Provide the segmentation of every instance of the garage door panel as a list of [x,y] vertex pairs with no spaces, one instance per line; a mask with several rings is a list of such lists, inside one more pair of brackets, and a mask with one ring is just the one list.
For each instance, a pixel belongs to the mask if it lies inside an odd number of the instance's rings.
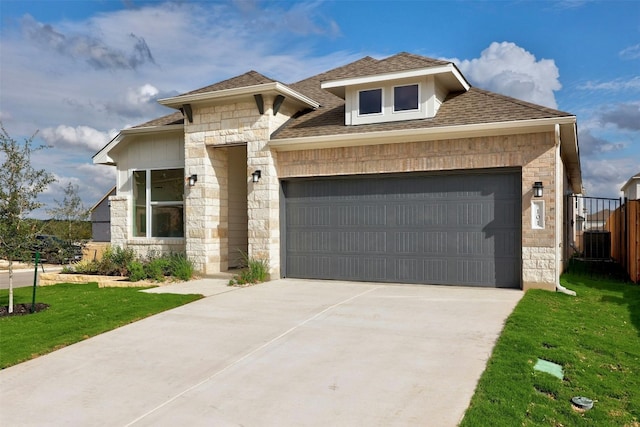
[[350,177],[335,179],[294,180],[283,182],[285,242],[283,265],[286,276],[376,281],[518,287],[520,282],[520,173],[495,174],[451,175],[422,175],[412,174],[383,178]]
[[397,281],[402,282],[411,282],[416,280],[416,278],[421,278],[424,276],[423,271],[423,264],[420,259],[414,258],[405,258],[403,259],[398,259],[395,264],[397,271]]
[[331,261],[330,257],[317,255],[311,256],[296,256],[294,255],[289,258],[287,262],[287,266],[291,273],[290,273],[292,277],[308,278],[315,278],[324,277],[331,269]]
[[423,259],[424,283],[432,283],[436,284],[441,283],[446,283],[448,275],[448,261],[445,259],[434,258],[436,259]]
[[495,263],[491,261],[483,259],[475,259],[459,259],[455,261],[457,278],[460,284],[471,285],[481,283],[495,283]]
[[432,255],[444,253],[446,249],[447,245],[447,232],[431,231],[423,231],[424,241],[424,254],[432,254]]

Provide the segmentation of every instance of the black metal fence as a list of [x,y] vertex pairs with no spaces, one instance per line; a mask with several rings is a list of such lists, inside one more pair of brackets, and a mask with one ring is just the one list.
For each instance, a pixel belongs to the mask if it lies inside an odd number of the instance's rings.
[[569,194],[565,211],[566,218],[564,223],[568,224],[566,240],[573,253],[567,255],[586,260],[594,260],[609,261],[613,260],[613,255],[622,251],[625,240],[625,228],[620,216],[614,214],[619,211],[623,203],[622,199],[591,197]]

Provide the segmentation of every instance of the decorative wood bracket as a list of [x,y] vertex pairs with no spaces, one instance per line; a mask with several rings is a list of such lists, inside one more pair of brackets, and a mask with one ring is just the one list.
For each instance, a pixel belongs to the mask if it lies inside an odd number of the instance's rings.
[[283,95],[277,95],[274,100],[273,107],[273,115],[275,116],[278,112],[285,98]]
[[255,94],[254,96],[256,104],[257,107],[260,114],[264,114],[264,103],[263,98],[261,94]]
[[191,104],[183,104],[182,108],[180,108],[180,110],[184,116],[188,119],[189,123],[192,123],[193,121],[193,115],[192,111]]

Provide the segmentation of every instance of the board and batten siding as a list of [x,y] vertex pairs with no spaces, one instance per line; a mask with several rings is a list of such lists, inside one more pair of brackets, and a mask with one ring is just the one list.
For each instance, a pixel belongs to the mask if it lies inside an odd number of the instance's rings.
[[184,134],[180,131],[177,132],[167,132],[166,134],[146,135],[142,135],[137,137],[122,147],[118,147],[112,155],[114,159],[118,164],[118,169],[117,186],[119,195],[131,195],[131,170],[154,169],[184,168]]
[[134,249],[137,253],[143,256],[151,251],[160,252],[182,252],[186,249],[184,239],[176,238],[132,238],[132,217],[131,213],[132,187],[131,175],[133,170],[150,169],[161,169],[184,168],[184,135],[181,129],[176,131],[145,135],[137,135],[112,151],[110,155],[118,165],[117,186],[117,196],[110,197],[111,205],[111,245],[125,248],[126,247]]

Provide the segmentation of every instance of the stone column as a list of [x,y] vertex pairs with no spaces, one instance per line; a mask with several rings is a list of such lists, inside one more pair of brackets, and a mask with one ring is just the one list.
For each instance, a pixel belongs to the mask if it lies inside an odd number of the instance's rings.
[[127,247],[127,240],[129,236],[131,220],[133,214],[129,214],[130,206],[129,197],[124,195],[109,196],[110,210],[111,245],[123,248]]
[[[272,109],[273,97],[265,97],[265,111],[261,119],[254,124],[253,134],[254,139],[247,142],[247,171],[248,193],[248,249],[250,258],[265,259],[268,263],[270,277],[277,278],[280,274],[280,246],[279,195],[279,182],[276,167],[277,153],[271,151],[268,142],[273,111]],[[258,183],[253,183],[251,174],[257,170],[261,170],[261,177]]]

